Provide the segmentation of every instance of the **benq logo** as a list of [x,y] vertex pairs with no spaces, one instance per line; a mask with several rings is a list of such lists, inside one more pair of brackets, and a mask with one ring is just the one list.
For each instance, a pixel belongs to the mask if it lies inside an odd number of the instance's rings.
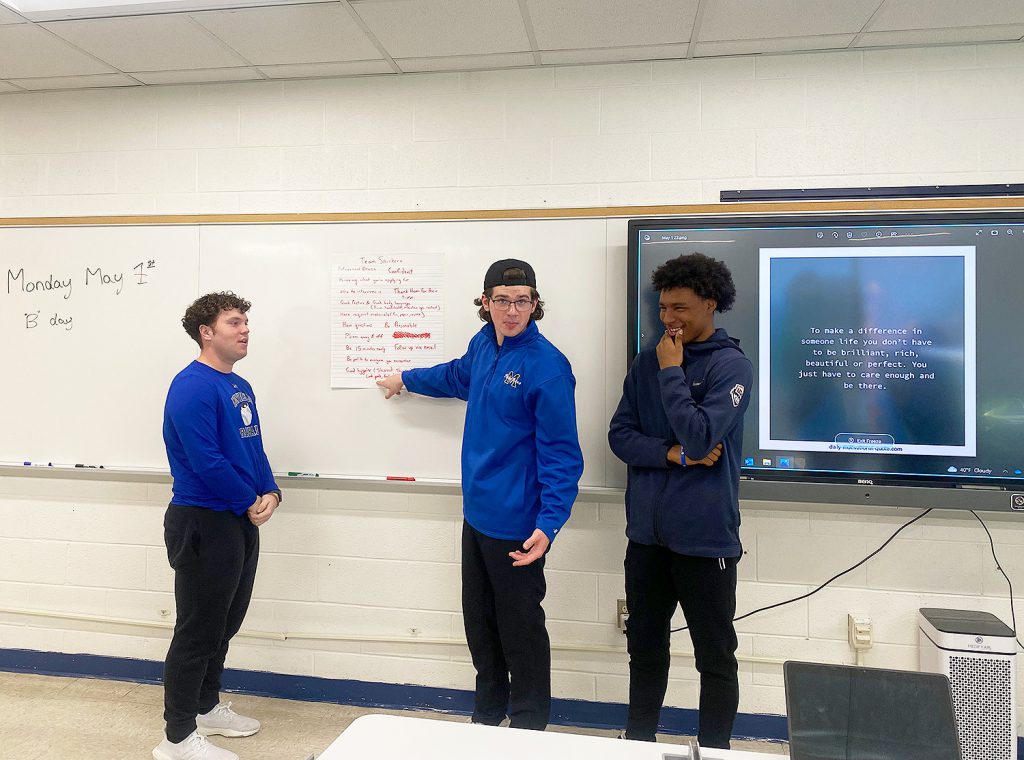
[[857,483],[863,485],[873,485],[873,480],[869,479],[858,479]]

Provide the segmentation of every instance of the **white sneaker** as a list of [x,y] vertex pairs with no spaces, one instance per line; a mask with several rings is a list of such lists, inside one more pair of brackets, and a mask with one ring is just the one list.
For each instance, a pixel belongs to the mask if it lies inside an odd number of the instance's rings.
[[239,760],[239,756],[230,751],[214,745],[204,736],[195,731],[179,743],[172,743],[165,738],[152,752],[154,760]]
[[197,729],[198,733],[205,736],[217,734],[228,737],[243,737],[252,735],[260,730],[261,725],[258,720],[235,713],[231,708],[231,702],[219,704],[207,713],[196,717]]

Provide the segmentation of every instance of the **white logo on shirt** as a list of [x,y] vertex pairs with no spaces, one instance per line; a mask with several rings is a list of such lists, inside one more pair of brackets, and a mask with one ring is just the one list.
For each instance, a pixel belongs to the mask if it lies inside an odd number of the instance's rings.
[[730,394],[734,408],[739,406],[744,395],[745,389],[741,384],[737,384],[731,389]]
[[504,382],[509,385],[513,387],[519,387],[521,384],[521,375],[509,371],[504,377]]
[[249,426],[251,423],[253,418],[252,409],[248,403],[242,403],[240,409],[241,415],[244,425]]

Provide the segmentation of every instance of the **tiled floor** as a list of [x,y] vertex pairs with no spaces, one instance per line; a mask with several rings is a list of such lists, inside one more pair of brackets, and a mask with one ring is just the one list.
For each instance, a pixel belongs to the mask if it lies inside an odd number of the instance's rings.
[[[162,736],[162,687],[125,682],[0,672],[0,760],[146,760]],[[332,704],[285,700],[227,694],[239,712],[257,717],[265,727],[257,735],[242,739],[215,737],[214,741],[239,753],[241,760],[302,760],[325,749],[356,717],[373,712],[390,712]],[[786,746],[762,742],[733,742],[733,748],[783,754]],[[569,731],[599,735],[615,735],[613,731],[553,727],[548,730]],[[402,713],[447,720],[467,721],[467,717],[428,713]],[[662,737],[665,742],[679,742],[681,737]]]

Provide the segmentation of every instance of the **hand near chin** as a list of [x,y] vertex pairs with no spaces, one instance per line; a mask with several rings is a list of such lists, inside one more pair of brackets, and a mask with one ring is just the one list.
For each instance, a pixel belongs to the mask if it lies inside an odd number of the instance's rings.
[[666,331],[657,345],[656,350],[660,368],[663,369],[675,366],[682,366],[683,362],[683,356],[684,342],[680,336],[672,336]]

